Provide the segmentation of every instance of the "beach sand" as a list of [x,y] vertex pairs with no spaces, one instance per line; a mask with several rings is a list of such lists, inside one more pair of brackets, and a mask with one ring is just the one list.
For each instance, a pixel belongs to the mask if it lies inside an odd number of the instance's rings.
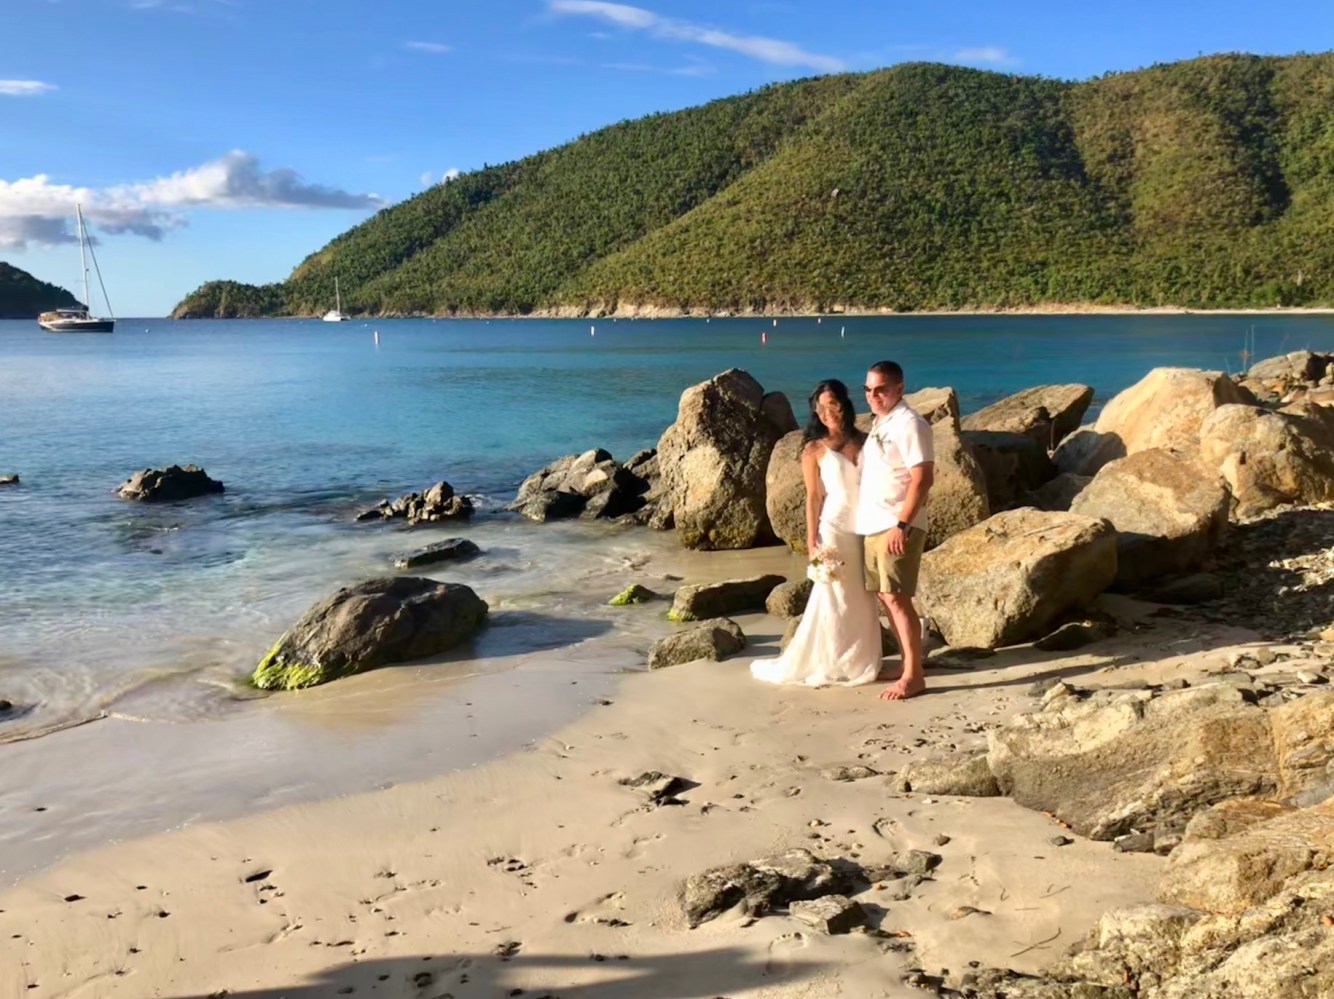
[[[1054,960],[1110,907],[1150,900],[1163,860],[1080,839],[1057,847],[1060,825],[1003,799],[936,798],[893,792],[885,775],[842,783],[821,775],[823,768],[859,762],[888,776],[912,758],[985,744],[985,727],[1035,707],[1033,681],[1060,676],[1107,687],[1226,669],[1224,649],[1251,637],[1236,629],[1150,620],[1143,605],[1105,596],[1102,606],[1131,624],[1118,637],[1064,656],[1019,647],[970,663],[929,668],[929,695],[896,705],[877,700],[879,689],[770,688],[749,678],[749,658],[773,654],[783,623],[764,614],[738,617],[754,645],[738,658],[628,674],[584,715],[521,750],[460,771],[380,790],[186,827],[85,850],[0,892],[0,995],[92,997],[317,997],[339,995],[476,999],[518,995],[567,999],[921,995],[899,981],[906,967],[960,973],[971,962],[1034,970]],[[734,913],[688,930],[677,896],[686,877],[716,865],[752,859],[794,847],[875,866],[908,849],[932,850],[944,858],[931,879],[900,900],[901,882],[884,881],[857,896],[870,915],[872,931],[822,937],[783,914],[750,920]],[[652,807],[618,780],[657,770],[693,781],[681,804]],[[737,575],[787,556],[774,552],[690,555],[691,579]],[[328,694],[302,703],[355,715],[348,698]],[[649,604],[625,612],[660,619],[665,604]]]

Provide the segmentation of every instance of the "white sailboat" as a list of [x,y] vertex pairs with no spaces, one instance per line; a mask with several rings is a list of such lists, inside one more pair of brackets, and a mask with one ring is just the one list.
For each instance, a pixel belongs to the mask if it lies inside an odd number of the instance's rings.
[[329,311],[324,314],[322,318],[324,322],[339,322],[348,320],[352,318],[341,311],[341,299],[339,287],[339,280],[337,276],[335,278],[335,286],[336,304],[335,309]]
[[[114,317],[91,243],[88,239],[80,205],[76,204],[76,215],[82,267],[83,307],[63,308],[41,313],[38,318],[39,325],[49,332],[102,332],[109,333],[114,330]],[[96,317],[91,312],[88,259],[91,255],[109,317]]]

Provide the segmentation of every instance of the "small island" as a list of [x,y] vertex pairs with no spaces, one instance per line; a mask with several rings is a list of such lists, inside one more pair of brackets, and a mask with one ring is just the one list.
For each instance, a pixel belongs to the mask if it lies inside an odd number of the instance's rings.
[[57,309],[76,307],[81,304],[68,290],[40,280],[13,265],[0,261],[0,319],[35,319],[40,312]]

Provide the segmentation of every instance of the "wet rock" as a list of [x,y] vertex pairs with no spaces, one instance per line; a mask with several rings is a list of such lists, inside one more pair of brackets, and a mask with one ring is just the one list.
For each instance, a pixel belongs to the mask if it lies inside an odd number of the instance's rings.
[[609,606],[624,606],[652,601],[660,598],[659,594],[637,583],[631,585],[608,601]]
[[740,627],[733,621],[723,618],[705,622],[662,639],[655,643],[650,650],[647,664],[649,669],[657,669],[703,659],[717,661],[746,648],[746,639]]
[[817,899],[792,901],[789,906],[789,913],[794,920],[825,935],[835,935],[847,933],[855,928],[866,924],[866,914],[862,906],[843,895],[828,895]]
[[144,502],[171,502],[225,492],[223,483],[209,477],[203,469],[193,464],[182,467],[173,465],[160,469],[146,469],[135,473],[116,490],[122,498]]
[[0,486],[14,486],[20,484],[20,476],[16,474],[7,474],[5,475],[0,475]]
[[610,453],[601,448],[559,458],[526,478],[508,509],[538,522],[575,517],[612,519],[636,515],[644,506],[652,485],[651,475],[655,473],[656,452],[638,452],[632,459],[634,467],[616,462]]
[[765,602],[765,607],[768,613],[774,616],[787,619],[798,618],[803,614],[814,585],[810,579],[803,578],[797,580],[781,583],[770,592]]
[[757,381],[743,370],[731,369],[682,393],[676,421],[666,430],[658,444],[661,496],[657,503],[660,512],[669,511],[683,546],[698,549],[741,549],[769,543],[775,538],[765,507],[765,477],[773,447],[783,436],[798,428],[789,404],[774,394],[766,395]]
[[1001,793],[994,776],[989,769],[986,752],[973,753],[958,753],[926,759],[910,761],[894,778],[890,785],[897,791],[939,795],[979,797],[997,796]]
[[469,497],[456,494],[448,482],[440,481],[420,493],[407,494],[391,502],[387,500],[374,507],[357,515],[356,521],[401,519],[412,525],[470,518],[475,510]]
[[296,689],[308,687],[391,663],[408,661],[434,655],[466,641],[486,622],[488,607],[468,586],[409,576],[373,579],[341,590],[312,607],[276,644],[255,669],[251,682],[261,689]]
[[1116,539],[1108,523],[1068,513],[1051,513],[1024,508],[1003,512],[955,536],[923,557],[918,596],[937,628],[950,646],[995,648],[1041,637],[1063,613],[1088,603],[1110,584],[1116,575]]
[[1024,434],[1042,446],[1045,451],[1053,450],[1062,439],[1077,429],[1094,396],[1093,387],[1079,384],[1036,386],[1004,398],[962,419],[962,429],[966,431],[992,431]]
[[781,854],[745,863],[714,868],[692,876],[685,882],[681,902],[689,927],[694,928],[738,906],[744,914],[759,917],[798,900],[809,900],[852,890],[851,877],[803,849],[794,849]]
[[440,562],[465,560],[479,554],[481,550],[473,541],[461,538],[451,538],[424,547],[407,555],[396,558],[394,564],[396,568],[407,569]]
[[1197,569],[1225,534],[1228,526],[1229,492],[1222,479],[1205,471],[1186,454],[1161,448],[1149,448],[1105,465],[1072,502],[1071,513],[1108,520],[1117,531],[1117,586],[1130,589],[1147,580]]
[[709,619],[743,611],[761,610],[773,589],[786,581],[783,576],[774,573],[713,583],[682,586],[675,593],[673,604],[668,613],[669,620],[688,621]]

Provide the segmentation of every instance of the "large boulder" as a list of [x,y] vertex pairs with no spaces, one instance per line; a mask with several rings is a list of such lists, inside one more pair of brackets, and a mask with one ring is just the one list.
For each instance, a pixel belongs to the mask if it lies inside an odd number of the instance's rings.
[[440,481],[427,488],[424,492],[407,494],[391,502],[386,500],[375,507],[357,514],[356,521],[403,519],[410,525],[465,519],[471,518],[474,511],[472,501],[466,496],[456,494],[452,486],[446,481]]
[[923,557],[918,596],[933,622],[950,646],[995,648],[1044,636],[1066,610],[1088,603],[1112,583],[1116,574],[1116,541],[1112,527],[1102,520],[1071,514],[1023,508],[998,514],[956,535]]
[[1020,716],[989,732],[988,762],[1002,792],[1028,808],[1050,812],[1090,839],[1109,840],[1133,832],[1148,833],[1150,845],[1171,846],[1195,814],[1215,803],[1240,796],[1270,795],[1278,788],[1269,712],[1247,702],[1243,693],[1229,684],[1213,684],[1155,695],[1149,691],[1108,691],[1082,697],[1061,684],[1048,693],[1043,711]]
[[700,549],[742,549],[770,543],[774,536],[765,507],[765,477],[774,444],[797,427],[787,401],[774,393],[767,396],[757,381],[745,371],[731,369],[682,393],[677,419],[665,432],[657,445],[661,495],[656,497],[657,517],[671,516],[683,546]]
[[920,415],[929,423],[933,425],[942,422],[948,422],[957,430],[959,426],[959,406],[957,394],[952,387],[929,387],[905,394],[904,402]]
[[656,456],[652,451],[639,451],[626,466],[616,462],[610,453],[602,449],[595,449],[560,458],[526,478],[507,509],[539,522],[576,516],[611,519],[638,512],[644,505]]
[[1294,383],[1318,384],[1325,376],[1329,366],[1334,363],[1334,355],[1315,353],[1309,350],[1301,350],[1284,355],[1280,355],[1259,361],[1248,370],[1246,378],[1264,383],[1279,383],[1285,388]]
[[1227,404],[1210,413],[1200,429],[1201,462],[1221,472],[1237,500],[1237,516],[1249,517],[1281,505],[1293,503],[1312,504],[1334,501],[1334,411],[1305,402],[1274,412],[1250,406]]
[[765,574],[758,576],[735,579],[712,583],[686,585],[677,589],[668,617],[675,621],[690,621],[721,617],[734,613],[764,609],[769,594],[778,586],[786,582],[785,577],[775,574]]
[[765,475],[765,507],[774,534],[794,551],[800,553],[806,553],[806,515],[805,506],[806,494],[801,457],[803,449],[803,433],[794,430],[780,439],[772,450]]
[[928,521],[926,546],[934,548],[953,536],[984,521],[991,513],[985,475],[980,463],[951,421],[943,419],[932,425],[934,452],[934,481],[927,499]]
[[1094,396],[1093,387],[1080,384],[1036,386],[1004,398],[964,418],[961,427],[966,431],[987,431],[1023,434],[1032,438],[1047,451],[1053,450],[1061,440],[1077,429]]
[[224,492],[224,484],[209,477],[203,469],[192,464],[183,467],[172,465],[162,469],[146,469],[135,473],[116,490],[122,498],[146,502],[171,502]]
[[1114,434],[1097,432],[1092,425],[1086,425],[1073,432],[1058,445],[1051,457],[1060,474],[1076,477],[1089,478],[1106,463],[1125,456],[1126,450],[1119,437]]
[[1019,432],[964,429],[962,437],[984,473],[990,510],[995,512],[1019,505],[1028,492],[1036,490],[1057,476],[1057,470],[1045,447],[1030,436]]
[[1108,520],[1117,531],[1117,586],[1129,589],[1156,577],[1183,573],[1198,567],[1227,531],[1230,494],[1222,478],[1201,468],[1190,456],[1164,448],[1152,448],[1106,464],[1072,502],[1070,513]]
[[813,582],[808,578],[804,577],[799,579],[783,583],[775,587],[766,598],[765,609],[771,615],[785,619],[799,618],[803,615],[813,589]]
[[1091,477],[1062,472],[1052,479],[1026,494],[1024,504],[1046,511],[1068,511],[1077,495],[1092,481]]
[[315,605],[278,641],[253,672],[252,682],[261,689],[303,689],[394,662],[407,661],[437,654],[468,640],[486,621],[489,606],[465,585],[406,576],[374,579],[341,590]]
[[[1073,446],[1064,463],[1058,455],[1057,463],[1061,471],[1093,475],[1108,461],[1148,449],[1164,447],[1191,449],[1198,443],[1200,428],[1206,418],[1219,406],[1231,403],[1254,403],[1254,397],[1222,373],[1180,368],[1157,368],[1107,403],[1093,427],[1093,432],[1103,436],[1094,441]],[[1069,460],[1078,453],[1082,461]]]

